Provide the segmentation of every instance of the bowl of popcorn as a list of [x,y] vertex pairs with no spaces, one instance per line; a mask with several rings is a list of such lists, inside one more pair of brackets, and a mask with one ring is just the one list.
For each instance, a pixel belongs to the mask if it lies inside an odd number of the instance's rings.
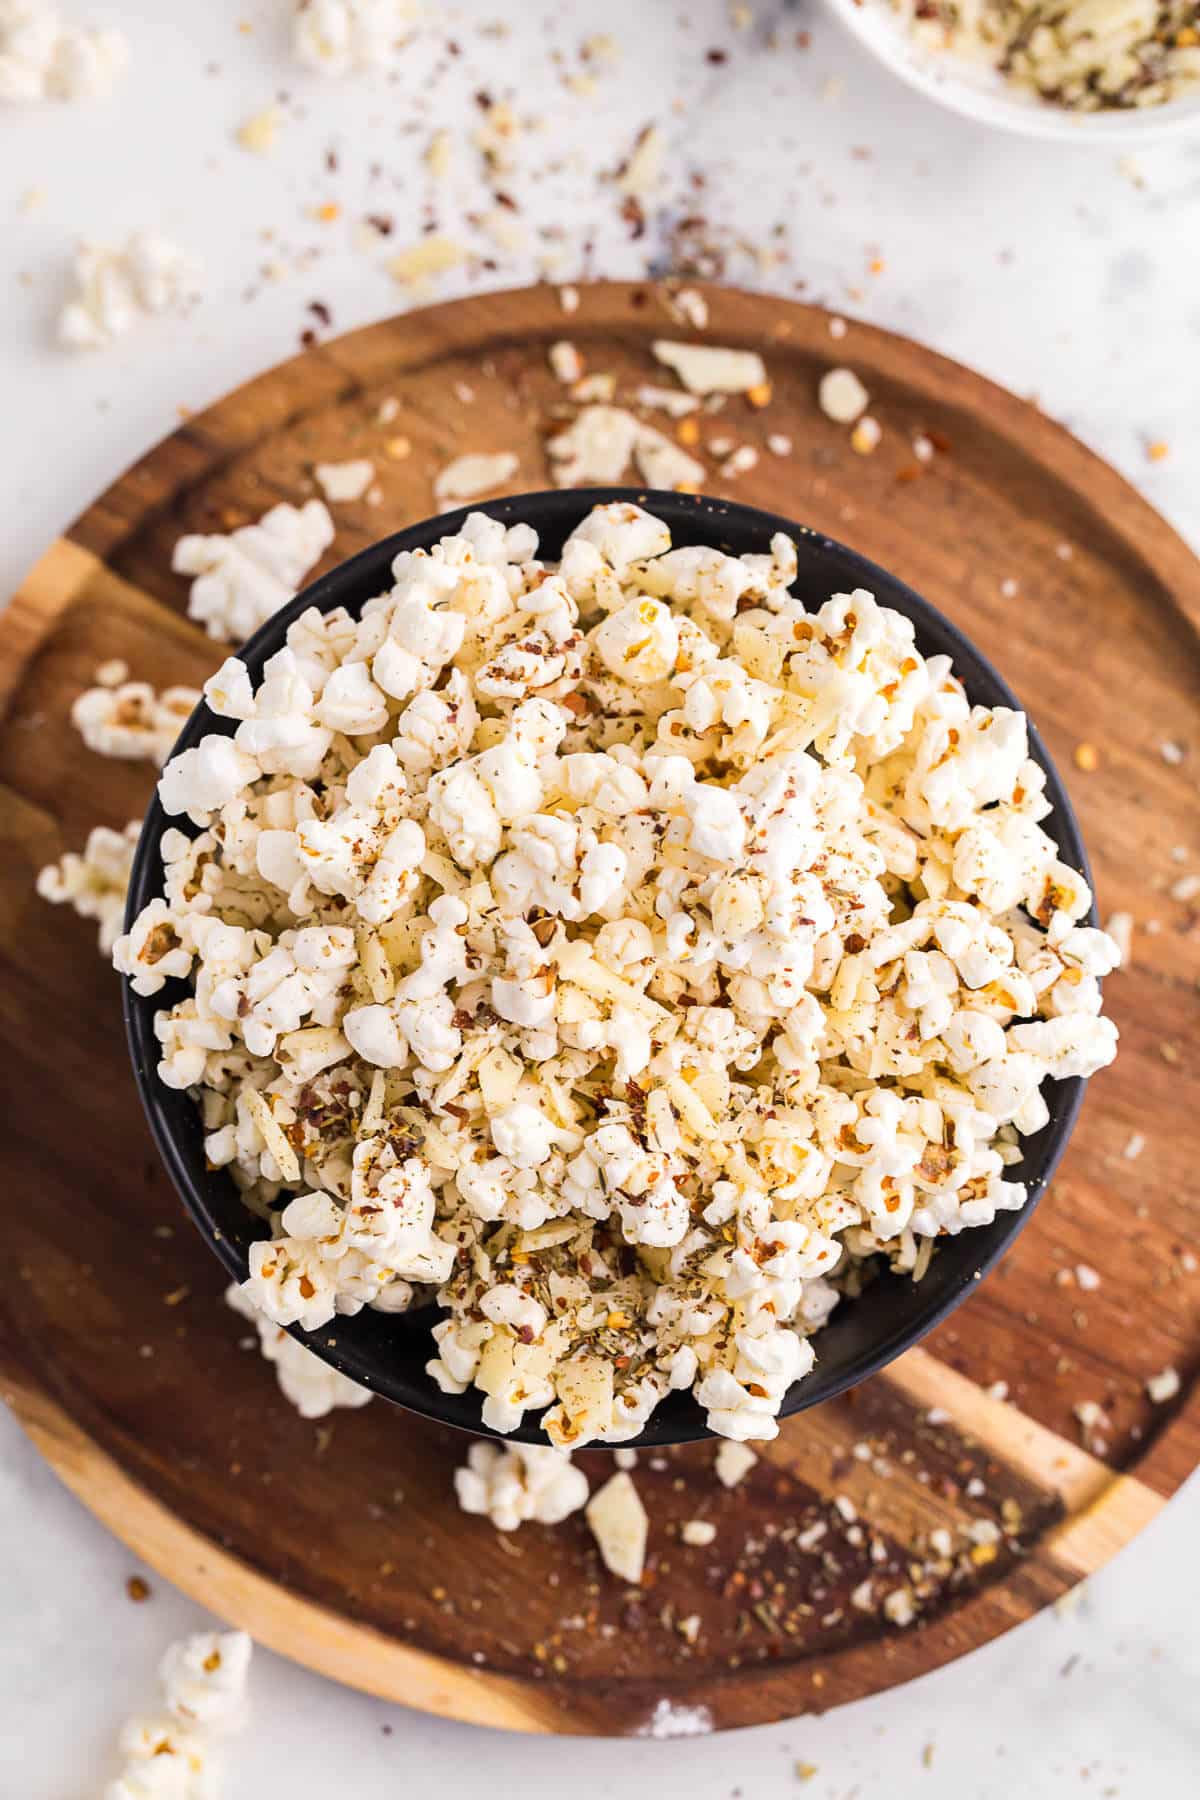
[[844,546],[751,508],[692,496],[616,489],[519,496],[412,526],[321,578],[218,669],[165,767],[136,852],[125,932],[115,943],[135,1072],[158,1145],[191,1215],[250,1305],[351,1378],[417,1412],[480,1432],[560,1447],[774,1437],[781,1418],[863,1380],[917,1340],[969,1293],[1027,1220],[1069,1137],[1087,1079],[1116,1053],[1098,982],[1119,956],[1093,919],[1084,849],[1061,781],[1005,682],[949,621],[894,577]]
[[917,91],[968,117],[1039,139],[1078,142],[1127,143],[1200,128],[1200,15],[1195,0],[1065,0],[1048,8],[1037,0],[978,0],[967,6],[956,0],[830,0],[835,12],[869,52]]

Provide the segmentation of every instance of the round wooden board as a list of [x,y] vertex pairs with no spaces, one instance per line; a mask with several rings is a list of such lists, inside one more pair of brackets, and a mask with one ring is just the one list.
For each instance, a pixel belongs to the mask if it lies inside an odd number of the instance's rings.
[[[99,821],[120,825],[143,809],[151,772],[84,752],[66,718],[99,660],[120,655],[146,680],[200,682],[220,654],[184,617],[185,583],[169,573],[172,544],[184,530],[224,530],[313,492],[312,462],[367,454],[376,462],[382,502],[338,507],[334,561],[432,508],[431,474],[457,452],[514,448],[521,458],[513,489],[548,485],[542,440],[565,399],[546,366],[546,346],[567,335],[626,392],[659,377],[649,342],[681,331],[665,289],[603,284],[567,319],[550,288],[488,296],[417,312],[314,348],[186,423],[110,489],[34,569],[6,617],[0,648],[0,995],[8,1129],[3,1202],[8,1275],[0,1302],[0,1361],[5,1397],[66,1480],[115,1532],[172,1580],[273,1647],[335,1677],[416,1707],[517,1729],[612,1734],[767,1722],[860,1697],[948,1662],[1048,1604],[1127,1542],[1190,1473],[1200,1454],[1194,1120],[1200,1111],[1197,914],[1165,892],[1183,871],[1171,847],[1195,845],[1200,568],[1185,546],[1122,480],[1032,407],[907,341],[856,324],[836,343],[820,310],[713,289],[707,342],[761,348],[775,392],[763,410],[734,399],[702,431],[760,448],[754,472],[712,489],[774,508],[850,542],[921,589],[999,661],[1067,770],[1081,740],[1097,745],[1099,767],[1073,780],[1105,913],[1124,907],[1140,920],[1132,968],[1111,979],[1107,1000],[1124,1033],[1119,1062],[1096,1083],[1058,1180],[1008,1261],[953,1320],[870,1384],[790,1422],[737,1490],[717,1485],[708,1444],[642,1458],[636,1477],[652,1519],[649,1572],[637,1595],[604,1574],[581,1517],[507,1538],[455,1507],[450,1481],[463,1441],[379,1403],[311,1425],[292,1413],[220,1298],[221,1276],[156,1165],[125,1061],[116,981],[97,958],[91,930],[35,898],[35,872]],[[874,456],[860,458],[814,404],[818,374],[836,360],[860,372],[885,435]],[[917,1573],[919,1618],[905,1629],[879,1617],[878,1600]],[[1143,1383],[1168,1365],[1183,1377],[1177,1400],[1153,1408]],[[710,1547],[683,1547],[677,1527],[700,1516],[718,1528]],[[1084,1448],[1072,1408],[1098,1400],[1106,1417]],[[964,1529],[982,1518],[1000,1527],[998,1542],[975,1544]],[[949,1529],[955,1553],[939,1564],[928,1535]],[[927,466],[910,449],[918,430],[939,447]],[[1163,760],[1164,739],[1191,747],[1180,767]],[[861,1611],[848,1597],[870,1575],[873,1605]],[[772,434],[791,438],[790,456],[766,451]]]

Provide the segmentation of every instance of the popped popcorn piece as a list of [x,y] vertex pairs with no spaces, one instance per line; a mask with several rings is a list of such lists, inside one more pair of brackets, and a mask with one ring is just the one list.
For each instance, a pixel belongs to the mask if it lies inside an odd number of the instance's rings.
[[585,1515],[606,1567],[620,1579],[631,1585],[639,1585],[644,1571],[649,1520],[630,1474],[619,1470],[588,1502]]
[[316,463],[313,473],[326,501],[332,503],[357,501],[364,497],[375,478],[374,464],[368,459],[360,458],[337,463]]
[[159,1668],[167,1711],[186,1725],[206,1731],[226,1732],[239,1728],[245,1720],[245,1687],[253,1646],[250,1637],[242,1631],[196,1633],[169,1646]]
[[0,102],[20,102],[51,98],[69,102],[108,95],[129,63],[129,45],[123,34],[111,29],[81,29],[64,23],[51,0],[5,0],[0,7]]
[[118,1738],[118,1748],[125,1763],[119,1775],[104,1786],[103,1800],[215,1800],[217,1767],[208,1733],[192,1729],[169,1715],[131,1718],[123,1727]]
[[237,643],[248,637],[275,612],[294,598],[305,577],[334,539],[334,524],[323,502],[312,499],[299,509],[283,502],[270,509],[256,524],[239,527],[229,534],[187,535],[177,541],[171,561],[175,572],[194,576],[189,595],[188,616],[203,624],[210,638]]
[[737,1486],[757,1463],[758,1457],[746,1444],[731,1440],[725,1440],[718,1445],[714,1466],[718,1479],[723,1486],[730,1489]]
[[744,393],[767,384],[767,371],[758,352],[656,339],[651,348],[658,361],[673,370],[688,391],[699,396]]
[[150,760],[160,767],[165,763],[186,720],[202,698],[200,692],[185,686],[168,687],[158,693],[149,683],[121,680],[118,685],[99,685],[81,693],[72,705],[71,720],[88,748],[103,756],[129,760]]
[[[429,1374],[447,1393],[478,1389],[486,1427],[509,1433],[535,1412],[556,1451],[629,1442],[670,1391],[688,1391],[731,1444],[772,1439],[788,1392],[814,1365],[813,1339],[867,1257],[920,1280],[939,1241],[1025,1205],[1025,1188],[1008,1177],[1016,1140],[1047,1122],[1046,1080],[1091,1075],[1113,1058],[1117,1032],[1101,1012],[1100,981],[1119,959],[1113,940],[1086,924],[1092,896],[1039,824],[1048,811],[1020,713],[971,706],[944,658],[922,658],[910,624],[859,589],[808,608],[794,593],[796,547],[781,533],[757,556],[682,545],[644,508],[623,501],[592,509],[549,564],[530,530],[475,513],[428,551],[403,553],[362,614],[303,612],[257,681],[231,656],[205,685],[205,701],[224,724],[165,765],[162,804],[198,828],[163,836],[164,888],[113,943],[114,964],[147,996],[180,979],[187,990],[155,1017],[163,1083],[197,1092],[208,1162],[227,1169],[264,1225],[242,1294],[276,1327],[315,1331],[337,1316],[438,1298]],[[725,1454],[717,1474],[732,1485],[752,1463]]]
[[470,1446],[466,1465],[454,1471],[454,1485],[459,1504],[466,1513],[486,1515],[498,1530],[513,1531],[529,1519],[544,1524],[557,1524],[588,1503],[588,1478],[572,1464],[569,1454],[557,1449],[516,1444],[507,1450],[483,1441]]
[[36,887],[39,895],[53,904],[69,904],[80,917],[99,922],[98,945],[101,956],[109,958],[122,926],[132,861],[143,821],[133,819],[121,833],[103,825],[92,828],[82,853],[66,852],[57,863],[44,866],[38,873]]
[[61,309],[58,324],[59,342],[70,348],[102,348],[126,332],[143,316],[182,311],[201,294],[202,273],[196,259],[164,236],[138,231],[120,248],[84,242],[77,252],[73,270],[78,292]]
[[404,38],[405,30],[420,14],[414,0],[301,0],[293,25],[293,52],[298,61],[310,68],[334,77],[386,67],[393,59]]
[[504,486],[511,481],[519,466],[518,456],[509,452],[465,454],[453,460],[439,471],[434,480],[434,496],[440,505],[465,501]]
[[235,1312],[255,1324],[262,1356],[274,1366],[278,1385],[284,1396],[303,1418],[313,1420],[324,1417],[336,1408],[362,1408],[374,1398],[372,1392],[319,1358],[286,1331],[263,1315],[236,1282],[225,1290],[225,1302]]
[[848,368],[839,367],[827,370],[821,378],[818,391],[819,405],[826,416],[837,423],[852,424],[864,413],[869,402],[869,394],[856,374]]

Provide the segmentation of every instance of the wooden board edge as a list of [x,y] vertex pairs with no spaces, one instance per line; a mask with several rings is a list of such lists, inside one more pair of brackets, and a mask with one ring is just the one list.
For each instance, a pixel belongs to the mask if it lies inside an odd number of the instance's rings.
[[[661,336],[695,338],[665,303],[673,283],[644,281],[579,283],[580,304],[567,322],[554,287],[546,283],[462,296],[381,320],[307,349],[243,383],[163,439],[94,501],[64,535],[74,543],[107,556],[118,550],[146,509],[147,496],[158,511],[219,467],[248,453],[262,436],[340,398],[403,373],[436,353],[442,359],[489,346],[497,351],[519,339],[568,335],[583,340],[593,332],[643,326],[651,307]],[[1021,443],[1048,479],[1084,498],[1097,517],[1119,528],[1194,633],[1200,634],[1200,569],[1193,551],[1134,485],[1054,419],[971,367],[940,354],[901,333],[852,319],[839,351],[829,335],[830,309],[732,286],[689,284],[700,288],[709,307],[709,325],[699,341],[754,341],[762,348],[795,342],[828,350],[830,362],[858,360],[902,385],[911,385],[916,366],[931,398],[947,407],[984,417]]]
[[391,1640],[369,1626],[355,1624],[319,1604],[291,1594],[180,1520],[135,1482],[48,1397],[24,1386],[6,1386],[2,1397],[24,1432],[64,1485],[133,1554],[187,1596],[280,1655],[334,1681],[381,1699],[460,1722],[531,1734],[572,1733],[582,1729],[553,1703],[551,1695],[512,1678],[469,1669]]
[[1060,1436],[1007,1401],[999,1399],[919,1345],[903,1355],[878,1377],[920,1407],[946,1409],[958,1429],[966,1431],[994,1457],[1042,1489],[1060,1495],[1068,1516],[1045,1537],[1034,1556],[1051,1558],[1072,1581],[1093,1574],[1160,1513],[1169,1500],[1138,1477],[1115,1470],[1078,1445]]
[[17,682],[54,623],[104,567],[91,551],[65,537],[57,539],[27,572],[10,601],[2,610],[4,651],[0,661],[0,721],[6,716]]

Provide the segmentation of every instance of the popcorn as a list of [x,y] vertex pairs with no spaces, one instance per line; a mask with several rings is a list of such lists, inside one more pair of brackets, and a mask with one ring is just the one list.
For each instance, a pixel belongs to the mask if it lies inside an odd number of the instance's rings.
[[125,1763],[120,1775],[104,1787],[102,1800],[213,1800],[215,1767],[206,1734],[191,1730],[172,1717],[131,1718],[121,1730],[117,1744]]
[[262,1356],[274,1366],[280,1391],[304,1419],[320,1419],[338,1407],[362,1408],[374,1397],[372,1392],[317,1357],[284,1329],[274,1324],[255,1308],[239,1285],[235,1283],[226,1288],[225,1301],[232,1310],[255,1324]]
[[299,62],[330,77],[384,67],[392,60],[406,28],[418,14],[412,0],[302,0],[293,24],[293,51]]
[[69,904],[81,918],[97,920],[100,955],[110,957],[121,929],[134,852],[141,829],[142,820],[132,820],[121,833],[103,825],[92,828],[82,853],[66,852],[59,861],[41,868],[35,884],[39,895],[53,904]]
[[81,693],[72,705],[71,719],[87,747],[99,754],[124,760],[149,760],[161,767],[166,761],[183,726],[201,698],[200,692],[185,686],[166,687],[159,695],[150,684],[125,680],[116,685],[98,685]]
[[175,572],[194,576],[188,600],[188,616],[202,623],[211,638],[238,643],[248,637],[276,611],[291,600],[318,559],[334,540],[334,524],[323,502],[312,500],[299,509],[283,502],[269,510],[257,524],[240,527],[228,535],[188,535],[177,541],[171,562]]
[[62,307],[58,323],[59,341],[69,348],[93,348],[105,346],[130,329],[140,316],[182,311],[200,295],[202,281],[200,267],[190,255],[167,238],[142,231],[131,236],[122,248],[85,243],[77,253],[73,270],[79,292]]
[[129,47],[123,35],[111,29],[82,29],[62,24],[56,7],[47,0],[4,0],[0,7],[0,102],[18,102],[52,98],[69,101],[107,95],[129,63]]
[[160,1715],[131,1719],[121,1731],[117,1745],[125,1761],[120,1775],[104,1787],[104,1800],[214,1800],[218,1770],[214,1743],[244,1724],[246,1678],[253,1645],[245,1632],[200,1633],[171,1645],[159,1666],[166,1710]]
[[[668,1392],[689,1390],[730,1445],[772,1439],[788,1392],[814,1365],[813,1338],[870,1256],[919,1279],[938,1240],[1025,1205],[1026,1189],[1008,1176],[1018,1138],[1046,1122],[1045,1080],[1091,1075],[1116,1052],[1097,985],[1119,957],[1112,940],[1085,924],[1091,894],[1040,826],[1048,808],[1021,714],[971,706],[944,657],[922,658],[911,625],[860,589],[809,608],[794,593],[796,548],[782,535],[756,557],[672,543],[665,525],[621,501],[592,509],[548,567],[531,532],[476,514],[430,550],[397,556],[390,586],[353,617],[306,611],[255,682],[234,656],[205,685],[205,701],[222,724],[162,770],[162,804],[198,829],[163,836],[164,889],[113,944],[114,963],[144,995],[183,979],[187,993],[156,1015],[162,1081],[197,1093],[209,1163],[226,1168],[265,1225],[241,1291],[286,1387],[312,1413],[351,1397],[278,1331],[438,1299],[429,1374],[447,1393],[479,1389],[486,1426],[509,1433],[537,1410],[552,1454],[633,1439]],[[464,1503],[508,1525],[552,1506],[531,1463],[489,1451],[460,1471]],[[635,1508],[622,1488],[594,1504],[622,1572],[640,1567]],[[732,1486],[752,1464],[729,1451],[717,1471]]]
[[459,1504],[465,1513],[486,1515],[498,1530],[510,1532],[529,1520],[544,1524],[557,1524],[587,1504],[589,1483],[582,1471],[572,1465],[570,1456],[556,1449],[518,1444],[507,1450],[481,1441],[470,1446],[466,1465],[454,1471],[454,1485]]

